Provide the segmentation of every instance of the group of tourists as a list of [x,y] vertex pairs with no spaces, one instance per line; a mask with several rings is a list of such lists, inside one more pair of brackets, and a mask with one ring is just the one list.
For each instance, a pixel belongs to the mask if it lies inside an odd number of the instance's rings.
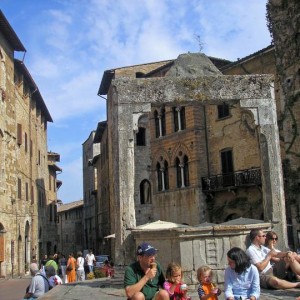
[[[24,299],[35,299],[44,294],[57,285],[65,283],[71,283],[77,281],[84,281],[87,273],[94,273],[94,264],[96,260],[91,248],[84,259],[82,252],[78,250],[76,258],[75,258],[73,253],[69,253],[68,258],[65,257],[65,255],[60,253],[48,256],[49,255],[44,255],[40,261],[39,266],[35,256],[32,258],[32,262],[30,266],[30,271],[32,278],[31,282],[26,291]],[[113,277],[114,273],[113,263],[106,260],[101,270],[104,272],[106,277]]]
[[[228,266],[225,270],[224,277],[224,294],[226,300],[246,299],[253,300],[259,299],[260,295],[260,288],[273,289],[283,289],[296,288],[300,287],[300,257],[297,253],[290,251],[281,251],[275,247],[278,240],[278,236],[274,231],[270,231],[265,234],[261,229],[253,229],[250,233],[251,246],[245,251],[237,247],[231,248],[227,253]],[[137,250],[137,260],[126,268],[124,278],[124,285],[126,296],[131,300],[189,300],[188,290],[187,285],[182,281],[183,275],[181,266],[177,263],[173,262],[168,265],[165,275],[160,264],[155,259],[158,250],[148,243],[142,243]],[[200,300],[218,300],[218,297],[222,292],[213,281],[213,271],[209,266],[205,265],[198,268],[197,273],[197,277],[199,284],[197,291]],[[287,280],[286,274],[290,272],[294,275],[293,280]]]

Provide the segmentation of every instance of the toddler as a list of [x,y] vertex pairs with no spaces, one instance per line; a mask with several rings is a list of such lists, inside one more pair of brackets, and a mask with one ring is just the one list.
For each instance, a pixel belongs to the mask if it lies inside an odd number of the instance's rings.
[[199,298],[201,300],[218,300],[217,296],[221,294],[221,290],[215,286],[212,282],[212,269],[208,266],[201,266],[197,271],[197,278],[200,284],[198,288],[198,292]]
[[167,281],[164,282],[164,288],[169,294],[170,299],[173,300],[190,300],[190,297],[187,296],[187,285],[183,283],[182,282],[182,270],[180,265],[176,263],[173,262],[168,265],[166,272],[166,277]]

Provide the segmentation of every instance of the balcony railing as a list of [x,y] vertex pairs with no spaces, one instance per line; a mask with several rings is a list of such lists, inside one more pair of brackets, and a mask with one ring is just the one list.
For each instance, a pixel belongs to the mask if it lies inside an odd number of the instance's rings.
[[215,175],[208,177],[202,177],[202,191],[206,192],[213,191],[219,191],[226,190],[232,188],[252,186],[261,185],[261,172],[260,168],[253,168],[245,170],[237,171],[232,173]]

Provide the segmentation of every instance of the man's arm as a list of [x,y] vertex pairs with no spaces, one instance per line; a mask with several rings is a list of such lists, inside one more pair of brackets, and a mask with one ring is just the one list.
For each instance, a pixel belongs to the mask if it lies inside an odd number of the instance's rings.
[[277,253],[273,250],[269,251],[268,253],[262,261],[260,262],[255,263],[255,265],[260,272],[262,272],[267,266],[272,258],[272,257],[276,257]]
[[129,298],[130,298],[135,294],[140,291],[141,291],[144,286],[150,279],[146,274],[137,282],[138,283],[125,287],[126,296]]
[[135,294],[141,291],[148,281],[154,278],[156,274],[157,270],[155,269],[148,269],[148,271],[146,273],[138,282],[131,284],[132,280],[131,280],[134,275],[134,271],[131,269],[127,269],[125,272],[124,283],[125,287],[125,291],[126,295],[129,299]]

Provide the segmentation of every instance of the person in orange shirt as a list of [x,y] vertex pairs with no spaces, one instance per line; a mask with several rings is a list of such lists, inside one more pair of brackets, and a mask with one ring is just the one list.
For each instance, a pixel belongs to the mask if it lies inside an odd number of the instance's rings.
[[218,300],[218,296],[221,294],[221,290],[218,288],[216,286],[212,281],[212,269],[208,266],[203,266],[197,269],[197,278],[199,282],[200,283],[197,292],[198,290],[199,299],[202,300]]
[[69,257],[67,262],[67,266],[66,270],[68,283],[75,282],[76,280],[76,272],[75,268],[76,264],[76,261],[72,252],[71,254],[70,252]]

